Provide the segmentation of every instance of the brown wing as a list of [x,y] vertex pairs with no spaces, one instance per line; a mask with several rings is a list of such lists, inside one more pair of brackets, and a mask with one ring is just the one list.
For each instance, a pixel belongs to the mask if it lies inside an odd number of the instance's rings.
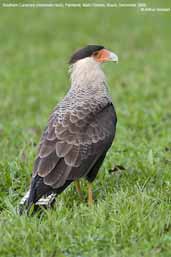
[[62,114],[57,110],[52,114],[48,124],[48,126],[43,135],[40,144],[38,154],[34,167],[33,176],[39,175],[44,178],[44,183],[54,188],[58,188],[64,185],[67,180],[76,179],[83,176],[86,176],[95,163],[108,149],[111,145],[115,134],[116,116],[113,105],[111,103],[101,110],[97,110],[93,112],[86,106],[81,108],[77,108],[74,112],[69,111]]

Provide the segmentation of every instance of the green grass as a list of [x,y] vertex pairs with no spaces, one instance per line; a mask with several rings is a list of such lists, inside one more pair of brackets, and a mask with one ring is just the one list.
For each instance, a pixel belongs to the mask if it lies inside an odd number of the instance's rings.
[[[171,101],[170,69],[171,53],[170,14],[142,14],[135,10],[89,9],[8,9],[0,8],[0,58],[1,62],[0,73],[0,219],[0,257],[28,257],[32,256],[51,257],[77,256],[86,257],[137,257],[144,256],[149,257],[170,256],[171,248]],[[120,59],[119,65],[107,64],[104,67],[108,79],[113,100],[118,116],[118,120],[116,140],[110,150],[98,176],[94,184],[94,194],[96,201],[92,208],[88,208],[86,202],[81,203],[72,186],[59,196],[53,209],[38,213],[31,217],[19,216],[16,211],[19,202],[29,185],[36,149],[41,133],[47,122],[48,116],[52,109],[63,97],[70,85],[67,73],[67,62],[70,55],[75,49],[83,46],[89,43],[102,44],[117,53]],[[108,170],[116,165],[121,165],[125,167],[125,171],[109,174]],[[82,181],[84,193],[86,196],[86,183]]]

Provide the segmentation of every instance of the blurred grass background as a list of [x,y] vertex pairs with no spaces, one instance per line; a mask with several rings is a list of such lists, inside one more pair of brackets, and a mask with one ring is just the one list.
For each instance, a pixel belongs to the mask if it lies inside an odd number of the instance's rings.
[[[171,85],[171,54],[170,13],[142,13],[135,9],[88,8],[83,9],[35,8],[4,8],[0,7],[0,58],[1,62],[0,73],[0,217],[0,256],[39,256],[43,257],[66,256],[96,257],[103,256],[129,256],[133,257],[144,256],[170,256],[171,246],[171,172]],[[60,101],[70,86],[67,61],[72,53],[78,48],[91,44],[101,44],[115,52],[119,57],[120,61],[118,65],[108,64],[104,65],[110,88],[111,93],[118,117],[117,133],[115,142],[109,152],[99,175],[94,185],[95,204],[91,209],[86,206],[86,200],[82,204],[72,186],[58,198],[54,209],[42,212],[32,217],[18,216],[16,212],[16,208],[22,196],[28,188],[37,145],[42,131],[54,106]],[[116,165],[121,165],[125,167],[125,171],[109,174],[108,170]],[[163,1],[149,1],[156,6],[163,6]],[[83,182],[83,189],[86,196],[86,183]],[[169,6],[169,0],[164,4]]]

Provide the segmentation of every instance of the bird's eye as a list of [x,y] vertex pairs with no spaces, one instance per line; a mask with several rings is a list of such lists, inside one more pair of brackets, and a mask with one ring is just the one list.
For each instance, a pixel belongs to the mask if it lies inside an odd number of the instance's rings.
[[94,56],[98,56],[98,51],[97,51],[93,53]]

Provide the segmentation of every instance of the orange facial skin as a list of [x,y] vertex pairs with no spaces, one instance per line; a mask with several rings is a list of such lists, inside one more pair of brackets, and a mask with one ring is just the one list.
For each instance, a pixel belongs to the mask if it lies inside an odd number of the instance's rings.
[[92,55],[96,61],[102,63],[102,62],[106,62],[111,61],[110,56],[110,54],[111,52],[105,49],[103,49],[98,51],[94,53],[92,54],[94,55]]

